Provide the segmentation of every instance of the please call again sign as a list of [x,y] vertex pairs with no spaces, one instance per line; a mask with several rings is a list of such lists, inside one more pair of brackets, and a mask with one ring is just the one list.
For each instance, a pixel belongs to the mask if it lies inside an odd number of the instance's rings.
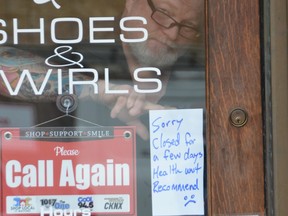
[[136,169],[135,146],[135,127],[86,127],[84,128],[32,128],[10,129],[1,129],[1,162],[2,166],[1,181],[1,211],[3,216],[10,215],[84,215],[118,215],[136,215]]

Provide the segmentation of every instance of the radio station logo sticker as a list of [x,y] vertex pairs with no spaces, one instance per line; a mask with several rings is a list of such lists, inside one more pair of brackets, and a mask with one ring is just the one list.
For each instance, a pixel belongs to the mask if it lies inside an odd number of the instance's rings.
[[83,208],[88,208],[92,209],[94,206],[94,202],[92,196],[86,196],[88,197],[84,196],[86,197],[79,197],[78,200],[78,206],[80,209]]
[[32,198],[28,197],[14,197],[13,200],[14,201],[12,205],[12,206],[9,207],[9,211],[11,212],[18,213],[29,213],[35,210],[35,206],[32,205]]
[[53,207],[55,209],[60,209],[64,210],[66,209],[70,209],[70,204],[67,203],[63,200],[56,201],[58,200],[56,199],[41,199],[40,201],[40,205],[45,208],[48,209],[51,207]]
[[124,201],[125,200],[121,197],[117,198],[105,198],[104,200],[106,201],[104,205],[104,209],[107,210],[122,210]]

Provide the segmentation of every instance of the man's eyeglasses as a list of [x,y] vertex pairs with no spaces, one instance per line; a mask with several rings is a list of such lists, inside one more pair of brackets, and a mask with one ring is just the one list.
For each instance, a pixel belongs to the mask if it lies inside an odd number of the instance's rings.
[[167,14],[163,11],[155,7],[152,1],[153,0],[147,0],[150,7],[152,11],[151,18],[159,25],[167,29],[177,26],[179,29],[179,35],[189,40],[194,39],[192,38],[197,38],[200,36],[200,32],[195,28],[191,26],[179,23],[173,18]]

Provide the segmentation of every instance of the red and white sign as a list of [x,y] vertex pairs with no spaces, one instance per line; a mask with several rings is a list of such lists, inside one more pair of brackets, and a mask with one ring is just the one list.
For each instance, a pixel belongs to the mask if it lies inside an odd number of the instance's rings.
[[135,127],[107,127],[67,128],[32,128],[10,129],[1,129],[1,166],[2,170],[1,177],[1,200],[3,216],[10,215],[104,215],[136,215],[136,184]]

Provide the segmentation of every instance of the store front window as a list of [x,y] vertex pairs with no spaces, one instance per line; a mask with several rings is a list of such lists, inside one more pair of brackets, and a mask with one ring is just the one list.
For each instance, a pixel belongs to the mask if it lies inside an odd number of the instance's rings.
[[64,213],[90,215],[205,215],[206,183],[204,133],[205,129],[205,73],[204,24],[204,0],[131,0],[121,1],[93,0],[75,1],[41,0],[28,1],[14,0],[5,2],[0,9],[0,116],[2,160],[1,189],[1,215],[64,215]]

